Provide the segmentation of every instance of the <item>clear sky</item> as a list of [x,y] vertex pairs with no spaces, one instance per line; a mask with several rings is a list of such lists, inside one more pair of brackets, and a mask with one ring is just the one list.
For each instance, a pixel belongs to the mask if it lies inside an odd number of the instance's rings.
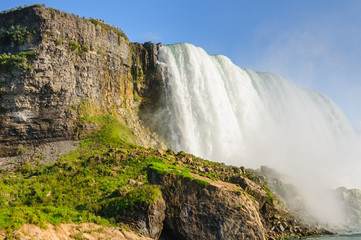
[[202,47],[210,54],[224,54],[240,67],[261,71],[275,72],[293,81],[300,86],[320,91],[331,97],[342,109],[353,126],[361,128],[361,1],[357,0],[202,0],[104,0],[100,1],[90,0],[86,1],[66,0],[57,1],[53,0],[38,1],[34,0],[1,0],[0,11],[18,6],[39,3],[82,16],[103,19],[111,24],[116,25],[126,33],[131,41],[146,42],[144,41],[160,42],[167,44],[182,42],[187,42]]

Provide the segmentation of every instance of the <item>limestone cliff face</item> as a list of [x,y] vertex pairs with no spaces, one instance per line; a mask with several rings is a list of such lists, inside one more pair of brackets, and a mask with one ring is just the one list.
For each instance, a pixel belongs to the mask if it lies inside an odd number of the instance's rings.
[[[158,142],[141,124],[138,120],[138,109],[141,104],[155,96],[154,92],[159,86],[156,72],[157,46],[151,43],[143,44],[131,44],[121,30],[93,19],[80,18],[74,15],[37,5],[6,13],[0,15],[0,52],[1,56],[0,67],[0,156],[14,154],[19,146],[75,138],[77,137],[77,120],[83,115],[112,114],[123,120],[138,138],[138,144],[154,147]],[[6,61],[6,57],[11,60]]]

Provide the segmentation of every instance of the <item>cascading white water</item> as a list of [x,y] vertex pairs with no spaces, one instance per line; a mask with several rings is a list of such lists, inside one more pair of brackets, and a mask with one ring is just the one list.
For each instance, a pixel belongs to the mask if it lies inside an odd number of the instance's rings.
[[189,44],[175,44],[160,48],[159,61],[166,69],[166,99],[168,106],[169,117],[167,121],[171,136],[170,143],[175,150],[183,150],[211,160],[236,164],[259,162],[248,157],[256,155],[260,149],[265,150],[278,145],[278,155],[285,155],[288,150],[316,148],[321,151],[326,149],[343,135],[352,133],[352,129],[340,109],[327,97],[320,93],[300,88],[291,82],[275,74],[267,73],[259,73],[239,68],[224,56],[210,56],[202,49]]
[[[340,146],[346,145],[341,139],[353,137],[354,132],[341,110],[326,96],[320,93],[298,87],[290,81],[272,73],[259,73],[249,70],[242,69],[235,65],[225,56],[208,55],[203,49],[189,44],[175,44],[162,47],[159,53],[159,64],[163,70],[166,91],[165,96],[166,107],[162,111],[162,120],[157,123],[167,130],[164,135],[171,147],[177,151],[182,150],[210,160],[236,165],[244,165],[248,167],[257,167],[264,164],[294,176],[296,180],[307,187],[316,183],[322,186],[336,186],[341,183],[355,181],[347,179],[343,171],[347,169],[340,167],[341,160],[350,165],[351,160],[345,160]],[[341,180],[334,176],[342,176]]]

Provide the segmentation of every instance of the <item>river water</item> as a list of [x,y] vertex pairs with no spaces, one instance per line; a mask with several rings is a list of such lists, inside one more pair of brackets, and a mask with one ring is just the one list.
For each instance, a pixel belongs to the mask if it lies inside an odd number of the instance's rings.
[[327,240],[361,240],[361,234],[349,234],[347,235],[342,235],[328,236],[313,238],[308,238],[308,239],[312,240],[310,239],[316,240],[314,239]]

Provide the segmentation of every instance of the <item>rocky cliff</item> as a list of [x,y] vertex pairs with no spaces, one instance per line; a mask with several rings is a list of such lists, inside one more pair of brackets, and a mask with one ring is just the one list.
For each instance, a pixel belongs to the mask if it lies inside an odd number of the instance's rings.
[[157,97],[156,91],[159,86],[159,79],[156,73],[157,45],[150,43],[143,44],[135,43],[130,43],[125,34],[119,29],[94,19],[87,19],[38,5],[0,14],[0,156],[12,155],[31,145],[52,141],[78,138],[81,134],[79,130],[88,131],[93,127],[85,124],[79,124],[79,118],[85,116],[110,114],[116,116],[124,122],[133,132],[137,136],[136,143],[146,146],[155,146],[159,143],[141,124],[138,120],[139,105]]

